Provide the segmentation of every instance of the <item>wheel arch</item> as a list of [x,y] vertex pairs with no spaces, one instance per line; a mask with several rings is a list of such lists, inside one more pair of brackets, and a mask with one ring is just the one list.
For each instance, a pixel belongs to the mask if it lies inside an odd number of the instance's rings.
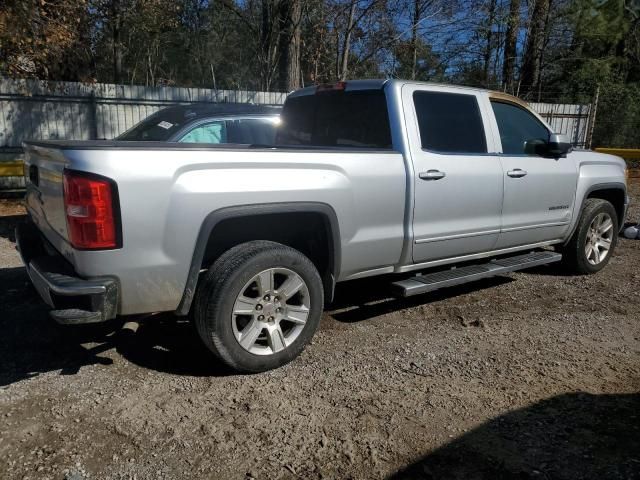
[[569,242],[578,226],[580,217],[584,208],[584,204],[588,198],[597,198],[609,201],[613,206],[616,211],[620,230],[624,224],[624,219],[626,212],[626,198],[627,194],[626,185],[620,182],[610,182],[608,183],[600,183],[589,186],[585,191],[574,219],[570,233],[566,239],[565,244]]
[[587,191],[585,198],[585,200],[589,198],[597,198],[605,200],[612,204],[617,213],[619,227],[622,228],[624,221],[626,198],[626,187],[622,184],[605,184],[601,185],[596,185]]
[[[188,315],[196,290],[200,271],[212,264],[219,255],[233,246],[250,240],[271,240],[296,248],[309,257],[319,271],[324,287],[326,304],[332,300],[336,280],[338,276],[341,263],[341,250],[339,225],[336,213],[329,204],[318,202],[286,202],[286,203],[252,204],[222,208],[209,213],[203,221],[198,234],[187,279],[181,300],[176,310],[176,315]],[[301,241],[307,240],[304,234],[311,232],[315,235],[313,246],[301,245]],[[283,233],[267,228],[274,223],[280,226],[287,223],[287,232]]]

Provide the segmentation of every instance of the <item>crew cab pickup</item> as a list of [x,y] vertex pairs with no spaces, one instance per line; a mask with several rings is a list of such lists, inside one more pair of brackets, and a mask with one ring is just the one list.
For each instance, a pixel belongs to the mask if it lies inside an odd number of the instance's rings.
[[573,149],[565,137],[556,133],[518,98],[486,90],[395,80],[362,80],[310,87],[291,93],[284,106],[274,146],[105,141],[61,141],[27,142],[25,169],[29,221],[17,231],[18,247],[33,283],[59,323],[99,322],[126,315],[165,311],[192,318],[203,341],[220,359],[238,370],[254,372],[277,367],[297,357],[316,331],[324,305],[332,301],[335,283],[384,274],[396,295],[407,296],[559,260],[574,274],[594,274],[606,265],[613,253],[628,203],[624,160],[608,155]]

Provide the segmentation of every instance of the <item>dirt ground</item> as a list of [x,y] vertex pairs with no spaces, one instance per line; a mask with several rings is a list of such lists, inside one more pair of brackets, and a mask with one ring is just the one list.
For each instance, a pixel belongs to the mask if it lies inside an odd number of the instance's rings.
[[[16,201],[0,201],[0,477],[15,479],[161,479],[209,478],[232,479],[406,478],[427,479],[634,479],[640,476],[640,241],[621,239],[615,256],[605,271],[590,277],[565,276],[557,267],[544,267],[404,300],[389,299],[384,278],[339,285],[336,304],[327,311],[315,339],[299,359],[279,370],[257,375],[237,375],[222,367],[201,345],[190,325],[168,316],[124,320],[102,327],[67,328],[54,325],[30,285],[13,247],[13,227],[24,212]],[[628,219],[640,220],[640,183],[632,185],[633,204]]]

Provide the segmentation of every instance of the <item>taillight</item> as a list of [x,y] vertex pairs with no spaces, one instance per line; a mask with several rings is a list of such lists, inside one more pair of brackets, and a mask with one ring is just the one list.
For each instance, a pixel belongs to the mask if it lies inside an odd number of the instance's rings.
[[64,204],[68,228],[69,240],[73,247],[79,249],[107,249],[119,247],[119,228],[116,217],[117,193],[114,182],[105,178],[67,170],[64,174]]

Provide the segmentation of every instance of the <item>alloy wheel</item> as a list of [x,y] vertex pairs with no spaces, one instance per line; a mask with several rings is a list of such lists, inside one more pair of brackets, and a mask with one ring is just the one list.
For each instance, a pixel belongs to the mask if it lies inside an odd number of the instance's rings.
[[606,259],[611,248],[614,233],[613,228],[613,220],[609,214],[603,212],[595,216],[591,223],[587,232],[585,247],[585,254],[588,261],[591,265],[597,265]]
[[232,326],[234,335],[241,347],[253,354],[260,355],[270,355],[280,352],[292,344],[304,329],[310,310],[309,290],[302,277],[290,269],[282,268],[270,268],[259,273],[246,283],[239,293],[234,304],[232,316]]

